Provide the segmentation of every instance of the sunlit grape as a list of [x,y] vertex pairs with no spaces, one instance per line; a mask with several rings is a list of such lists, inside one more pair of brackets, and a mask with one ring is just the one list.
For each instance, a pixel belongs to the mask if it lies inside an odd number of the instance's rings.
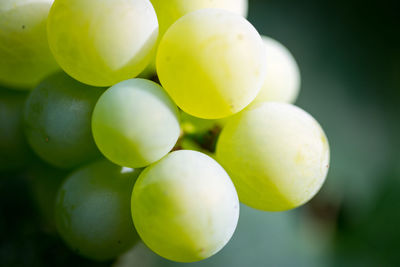
[[230,175],[237,189],[240,201],[254,208],[269,211],[279,211],[291,209],[301,205],[308,201],[318,192],[326,177],[329,165],[329,148],[327,138],[318,123],[307,113],[301,109],[289,104],[268,102],[256,105],[233,117],[227,124],[223,130],[217,144],[217,158]]
[[239,214],[239,206],[237,194],[233,185],[226,172],[216,161],[202,153],[188,150],[179,150],[171,153],[158,162],[150,166],[143,171],[135,185],[132,196],[132,214],[135,226],[144,243],[158,254],[168,259],[181,262],[189,262],[198,261],[209,257],[217,252],[229,241],[236,227]]
[[50,47],[58,63],[71,76],[84,83],[96,86],[109,86],[121,81],[137,76],[146,66],[150,62],[158,35],[158,24],[156,14],[150,2],[145,0],[55,0],[50,12],[47,26]]
[[266,36],[262,36],[263,41],[266,49],[266,64],[267,62],[266,77],[264,83],[259,93],[256,98],[252,103],[257,103],[269,101],[280,102],[294,103],[298,95],[300,88],[300,73],[298,65],[292,55],[287,48],[275,40]]
[[179,117],[178,111],[176,106],[162,88],[157,83],[142,79],[132,79],[117,84],[110,88],[102,95],[97,104],[93,113],[92,126],[94,139],[101,152],[111,161],[122,166],[135,167],[144,167],[160,159],[168,153],[174,146],[180,134]]
[[48,44],[46,29],[46,23],[49,10],[54,0],[0,0],[0,84],[17,89],[31,89],[35,86],[46,76],[55,71],[59,68],[50,51]]
[[202,118],[211,119],[223,118],[238,112],[244,108],[255,98],[261,87],[265,77],[265,48],[260,36],[251,24],[242,17],[224,10],[212,9],[204,9],[187,14],[171,26],[164,36],[159,47],[157,57],[157,70],[161,83],[172,98],[180,108],[191,115]]

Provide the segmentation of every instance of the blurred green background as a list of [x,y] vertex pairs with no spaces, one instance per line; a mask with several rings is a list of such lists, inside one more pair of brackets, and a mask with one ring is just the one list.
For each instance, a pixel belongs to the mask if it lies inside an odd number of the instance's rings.
[[[189,266],[400,266],[400,118],[400,53],[398,8],[394,2],[375,1],[317,1],[250,0],[249,19],[261,33],[276,39],[288,47],[298,61],[302,76],[302,88],[297,104],[312,114],[321,124],[328,136],[331,148],[331,166],[328,178],[321,192],[307,205],[292,211],[280,213],[261,212],[242,206],[238,228],[232,240],[221,252],[209,259]],[[43,209],[51,197],[52,188],[57,187],[66,173],[34,163],[35,168],[16,173],[0,173],[0,266],[133,266],[148,267],[189,265],[170,262],[159,257],[140,244],[130,252],[113,262],[98,263],[86,260],[69,251],[56,234],[52,225],[48,223],[52,211]]]

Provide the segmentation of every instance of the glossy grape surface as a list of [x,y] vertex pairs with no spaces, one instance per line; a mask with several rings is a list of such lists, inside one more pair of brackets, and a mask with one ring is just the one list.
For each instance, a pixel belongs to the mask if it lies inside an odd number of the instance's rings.
[[171,153],[158,162],[150,166],[143,171],[135,185],[132,196],[132,214],[135,226],[144,243],[158,254],[168,259],[181,262],[195,262],[209,257],[217,252],[229,241],[236,227],[239,215],[239,204],[237,194],[233,185],[226,172],[215,160],[199,152],[187,150],[179,150]]
[[48,22],[48,33],[50,48],[60,66],[71,76],[83,83],[95,86],[110,86],[127,79],[137,76],[148,64],[154,51],[158,33],[158,22],[155,12],[149,0],[55,0],[50,12]]
[[266,61],[267,65],[266,72],[266,77],[263,85],[259,93],[256,98],[252,103],[257,103],[270,101],[279,102],[293,103],[296,101],[300,88],[300,73],[299,68],[293,56],[288,49],[274,39],[262,35],[262,37],[266,50]]
[[227,171],[235,184],[241,202],[253,208],[268,211],[281,211],[291,209],[300,206],[309,200],[318,192],[324,181],[328,172],[330,155],[328,141],[318,122],[303,110],[290,104],[269,102],[255,105],[233,117],[224,128],[217,143],[217,159]]
[[180,108],[190,115],[206,119],[216,119],[226,117],[238,112],[247,106],[257,95],[264,81],[266,64],[265,59],[265,49],[261,37],[251,24],[241,16],[224,10],[214,9],[202,9],[185,15],[173,24],[168,30],[161,41],[157,55],[157,70],[161,83],[171,97]]
[[132,79],[117,84],[110,88],[102,95],[97,104],[93,113],[92,126],[95,141],[101,152],[111,161],[122,166],[135,167],[144,167],[160,159],[168,153],[174,146],[180,134],[179,118],[179,114],[176,106],[163,89],[157,83],[142,79]]
[[29,90],[36,86],[42,79],[59,68],[49,48],[46,30],[46,23],[49,10],[54,0],[0,0],[0,84],[15,89]]

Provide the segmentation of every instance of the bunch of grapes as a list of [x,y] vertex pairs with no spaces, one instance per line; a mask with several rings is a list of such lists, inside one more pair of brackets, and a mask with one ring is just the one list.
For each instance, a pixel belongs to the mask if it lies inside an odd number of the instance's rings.
[[[55,205],[55,219],[58,231],[67,244],[79,254],[97,260],[113,258],[130,248],[140,239],[157,254],[174,261],[191,262],[208,258],[222,249],[233,235],[239,218],[239,201],[253,208],[265,211],[284,211],[300,206],[312,198],[322,186],[329,167],[329,148],[327,138],[317,121],[306,112],[292,104],[296,100],[300,85],[299,69],[290,52],[277,41],[259,34],[247,20],[247,0],[2,0],[0,4],[0,83],[7,88],[31,90],[27,98],[22,93],[1,89],[1,169],[5,169],[27,157],[26,141],[38,157],[55,167],[72,170],[59,189]],[[18,132],[22,126],[24,135]],[[19,121],[20,112],[24,120]]]

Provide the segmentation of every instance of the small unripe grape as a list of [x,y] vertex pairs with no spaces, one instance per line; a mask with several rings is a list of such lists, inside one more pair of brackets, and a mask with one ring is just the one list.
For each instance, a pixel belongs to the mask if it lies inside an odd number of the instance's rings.
[[207,258],[218,252],[229,240],[233,234],[237,224],[239,213],[239,204],[237,194],[229,177],[222,167],[213,159],[202,153],[188,150],[179,150],[171,153],[156,163],[150,166],[143,171],[135,185],[132,196],[132,214],[135,226],[144,243],[156,253],[168,259],[181,262],[193,262]]
[[23,126],[23,114],[24,106],[28,93],[0,88],[0,171],[12,171],[19,170],[27,165],[34,158],[24,135]]
[[184,111],[190,115],[206,119],[217,119],[227,117],[240,111],[255,99],[264,81],[266,64],[265,59],[265,47],[260,36],[253,26],[244,17],[224,10],[214,9],[203,9],[189,13],[178,20],[168,29],[160,43],[157,55],[157,69],[160,81],[163,86],[178,106]]
[[47,78],[37,87],[31,92],[26,102],[25,109],[25,133],[29,143],[34,151],[45,161],[55,166],[62,168],[74,168],[101,156],[93,140],[91,129],[91,118],[94,107],[98,99],[105,89],[97,87],[92,87],[78,82],[62,72],[51,75]]
[[290,104],[269,102],[255,105],[230,119],[220,135],[217,145],[217,158],[230,175],[236,187],[241,202],[253,208],[268,211],[281,211],[291,209],[300,206],[309,200],[318,192],[326,177],[329,165],[329,148],[327,139],[318,122],[303,110]]
[[55,212],[56,222],[57,228],[61,236],[70,247],[79,254],[92,259],[99,260],[104,260],[114,258],[131,247],[139,240],[133,224],[130,213],[130,197],[134,183],[140,171],[114,165],[107,161],[103,160],[86,166],[74,172],[65,180],[58,193]]

